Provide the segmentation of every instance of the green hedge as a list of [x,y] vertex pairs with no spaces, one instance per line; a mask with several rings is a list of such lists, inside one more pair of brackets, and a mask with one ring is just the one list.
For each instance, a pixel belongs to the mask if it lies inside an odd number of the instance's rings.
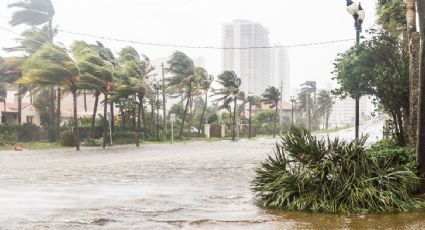
[[76,146],[75,145],[75,141],[74,134],[72,132],[68,131],[65,131],[61,132],[61,146],[70,147]]

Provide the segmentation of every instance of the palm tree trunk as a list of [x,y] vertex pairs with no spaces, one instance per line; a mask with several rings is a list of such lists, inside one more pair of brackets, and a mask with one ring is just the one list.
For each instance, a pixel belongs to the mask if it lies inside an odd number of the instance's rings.
[[[418,127],[417,146],[417,155],[418,171],[418,175],[421,179],[421,183],[420,192],[425,192],[425,45],[422,44],[420,51],[420,71],[419,80],[420,84],[419,111]],[[423,44],[425,43],[425,1],[417,1],[417,8],[419,19],[421,39]]]
[[110,104],[111,121],[111,128],[113,134],[115,130],[115,124],[114,109],[114,104],[112,101]]
[[103,108],[104,106],[103,117],[103,149],[107,148],[106,147],[107,137],[107,106],[108,105],[107,100],[107,95],[105,92],[104,97],[104,104]]
[[60,134],[61,115],[61,89],[62,88],[58,87],[57,92],[57,133]]
[[184,124],[186,116],[187,113],[190,100],[190,93],[192,90],[192,84],[193,83],[189,82],[189,89],[187,95],[188,93],[187,98],[187,100],[184,112],[183,117],[180,128],[179,134],[179,138],[182,138],[183,136],[183,132]]
[[409,138],[408,138],[410,146],[415,147],[416,145],[417,132],[418,112],[419,88],[419,59],[420,39],[420,35],[416,31],[416,13],[415,0],[406,0],[406,12],[407,34],[409,46],[408,45],[409,51],[409,91],[409,118],[407,123],[409,128],[409,133],[408,131]]
[[56,141],[57,134],[55,131],[55,118],[54,114],[55,108],[55,91],[53,86],[50,86],[50,97],[51,95],[50,102],[50,106],[49,110],[50,114],[49,120],[49,131],[48,129],[49,134],[49,138],[50,142],[52,142]]
[[147,125],[146,118],[145,110],[143,104],[143,103],[145,96],[143,93],[141,96],[141,109],[142,113],[141,114],[143,122],[144,132],[147,129]]
[[87,111],[87,99],[86,90],[83,90],[84,104],[84,109],[86,113]]
[[73,108],[74,126],[74,136],[75,140],[76,150],[80,150],[80,146],[79,133],[78,127],[77,110],[77,94],[76,90],[74,90],[72,91],[73,97]]
[[141,108],[143,108],[143,105],[141,100],[139,100],[137,111],[137,124],[136,141],[136,147],[139,147],[140,145],[140,140],[141,124]]
[[97,111],[99,98],[99,93],[97,92],[95,92],[95,100],[93,112],[92,116],[91,127],[91,138],[95,139],[95,123]]
[[326,124],[326,129],[330,128],[329,127],[329,124],[330,110],[331,109],[327,108],[326,117],[326,122],[325,120]]
[[18,124],[22,124],[22,102],[21,89],[21,85],[18,85]]
[[278,105],[276,102],[275,108],[276,106],[275,113],[274,126],[273,137],[275,138],[276,136],[277,121],[278,119]]
[[237,98],[235,94],[234,103],[233,116],[232,131],[232,140],[235,141],[235,134],[236,118],[236,112]]
[[203,122],[205,113],[207,107],[208,99],[208,93],[206,93],[205,96],[205,103],[203,109],[203,111],[201,117],[199,126],[198,130],[198,134],[199,136],[202,128],[202,126]]

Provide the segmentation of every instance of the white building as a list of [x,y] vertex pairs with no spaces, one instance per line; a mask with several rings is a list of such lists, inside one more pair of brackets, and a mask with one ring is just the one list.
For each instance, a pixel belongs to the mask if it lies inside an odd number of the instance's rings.
[[[355,123],[355,100],[351,98],[347,98],[343,100],[339,99],[334,99],[335,103],[333,107],[329,121],[330,121],[330,127],[334,127],[353,126]],[[360,100],[360,125],[365,123],[372,118],[371,114],[374,112],[374,108],[373,104],[370,99],[366,97],[362,97]]]
[[[291,94],[290,89],[290,65],[288,52],[286,48],[282,47],[272,48],[272,75],[273,73],[272,85],[277,87],[282,90],[283,98],[284,101],[289,101],[290,99]],[[279,44],[275,45],[279,47]]]
[[[244,20],[236,20],[231,23],[224,24],[222,28],[222,47],[224,48],[222,54],[222,71],[233,70],[242,80],[241,90],[245,92],[252,92],[256,95],[261,95],[267,87],[274,84],[273,79],[273,75],[271,69],[271,50],[262,48],[248,48],[251,47],[266,47],[270,46],[269,41],[269,31],[260,24]],[[240,48],[238,49],[230,49],[232,48]]]

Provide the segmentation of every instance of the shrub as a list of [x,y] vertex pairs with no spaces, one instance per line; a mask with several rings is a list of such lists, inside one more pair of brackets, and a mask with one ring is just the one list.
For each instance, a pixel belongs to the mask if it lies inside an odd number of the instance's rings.
[[87,139],[86,141],[85,139],[84,145],[90,147],[102,146],[103,142],[103,139]]
[[[116,144],[134,144],[136,141],[136,133],[134,132],[117,132],[119,133],[114,133],[113,138],[113,143]],[[141,135],[141,139],[143,135],[143,133],[142,132]]]
[[419,183],[418,177],[404,165],[399,163],[395,158],[382,156],[376,157],[376,152],[365,148],[366,136],[349,142],[336,139],[332,140],[328,139],[324,140],[313,136],[306,130],[293,129],[282,138],[281,144],[278,144],[274,156],[269,156],[267,160],[262,163],[253,182],[253,188],[259,201],[265,206],[293,210],[299,210],[330,213],[389,212],[414,210],[425,207],[424,202],[410,195],[416,190]]
[[75,141],[74,134],[70,131],[63,131],[61,134],[61,146],[71,147],[75,146]]

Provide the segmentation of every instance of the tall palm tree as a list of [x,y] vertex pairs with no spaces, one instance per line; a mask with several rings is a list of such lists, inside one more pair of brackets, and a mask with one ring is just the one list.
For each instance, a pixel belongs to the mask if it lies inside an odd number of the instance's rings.
[[192,95],[193,90],[197,79],[195,72],[195,66],[193,60],[191,59],[185,54],[179,51],[175,51],[172,55],[168,61],[167,60],[168,67],[166,71],[174,75],[166,79],[167,83],[168,92],[173,95],[179,95],[184,94],[183,101],[186,97],[186,104],[180,128],[179,134],[179,138],[183,138],[183,130],[185,121]]
[[[420,51],[420,76],[419,80],[420,84],[420,90],[419,104],[418,127],[417,146],[416,151],[417,149],[417,158],[419,167],[418,168],[419,177],[421,178],[421,192],[425,192],[425,47],[423,44]],[[419,21],[420,29],[421,40],[422,44],[425,43],[425,1],[417,1],[417,9]]]
[[[96,97],[96,103],[98,102],[99,92],[103,93],[104,97],[104,111],[103,134],[103,148],[106,148],[107,126],[106,118],[107,116],[107,103],[108,95],[112,87],[113,75],[113,67],[110,63],[106,61],[99,55],[98,50],[83,41],[77,41],[73,43],[72,49],[73,55],[77,61],[77,64],[80,70],[81,75],[80,84],[80,89],[87,90],[94,90]],[[92,118],[92,137],[94,133],[94,122],[96,117],[97,103],[95,105],[94,114]]]
[[233,102],[233,113],[232,136],[232,140],[235,140],[235,132],[237,108],[237,104],[238,96],[240,93],[241,80],[236,74],[234,71],[224,71],[223,73],[218,76],[218,82],[222,87],[222,88],[215,90],[214,95],[220,96],[222,96],[216,100],[219,101],[224,101],[224,103],[223,103],[226,107],[232,103]]
[[199,135],[201,131],[205,113],[208,103],[208,92],[210,91],[212,83],[213,83],[214,79],[215,78],[211,75],[208,76],[205,70],[205,74],[201,74],[202,78],[202,79],[200,83],[200,88],[205,95],[205,101],[202,113],[198,130],[198,135]]
[[267,104],[271,105],[271,108],[275,108],[274,126],[273,137],[276,137],[276,131],[278,116],[278,107],[281,98],[281,94],[280,90],[273,86],[271,86],[266,89],[264,94],[262,95],[263,97],[263,101]]
[[76,64],[67,53],[66,49],[59,47],[49,43],[40,48],[37,52],[30,56],[23,66],[23,76],[18,82],[18,83],[31,86],[35,85],[44,86],[60,86],[65,87],[73,94],[74,136],[77,150],[80,150],[80,145],[78,128],[77,109],[77,93],[80,76],[80,72]]
[[331,95],[329,91],[324,90],[320,90],[322,91],[319,91],[317,105],[318,106],[317,111],[320,117],[324,117],[325,121],[324,123],[325,127],[325,129],[328,129],[329,125],[329,119],[334,102]]
[[[22,74],[22,67],[25,60],[25,58],[21,57],[8,57],[4,58],[0,58],[0,83],[5,84],[15,84],[15,82],[21,78]],[[22,101],[23,87],[19,84],[17,84],[17,88],[18,108],[18,123],[21,124],[22,105]]]
[[[15,26],[23,24],[34,27],[35,26],[45,26],[47,31],[48,37],[49,42],[53,43],[53,39],[55,32],[53,26],[53,18],[55,15],[55,10],[51,0],[17,0],[7,6],[15,10],[12,15],[12,18],[9,23],[13,26]],[[48,132],[53,132],[55,125],[54,118],[55,110],[54,101],[55,99],[54,86],[51,86],[50,89],[52,97],[50,103],[50,115],[51,117],[50,122],[51,127]],[[60,107],[58,107],[57,120],[60,121]],[[52,142],[55,138],[54,133],[51,133]],[[60,105],[60,95],[56,97]],[[58,124],[56,132],[59,132],[59,128],[60,124]],[[58,90],[59,94],[60,94],[60,87]]]
[[144,108],[143,104],[144,100],[147,95],[151,94],[152,90],[147,82],[147,81],[151,76],[151,74],[154,69],[150,62],[149,58],[143,54],[139,54],[133,47],[127,47],[122,49],[119,55],[119,61],[121,65],[118,76],[118,81],[111,97],[111,101],[117,101],[121,98],[127,98],[131,96],[137,97],[138,101],[137,115],[137,119],[136,146],[139,147],[140,143],[141,121],[141,116],[142,116],[144,128],[146,129],[146,121]]

